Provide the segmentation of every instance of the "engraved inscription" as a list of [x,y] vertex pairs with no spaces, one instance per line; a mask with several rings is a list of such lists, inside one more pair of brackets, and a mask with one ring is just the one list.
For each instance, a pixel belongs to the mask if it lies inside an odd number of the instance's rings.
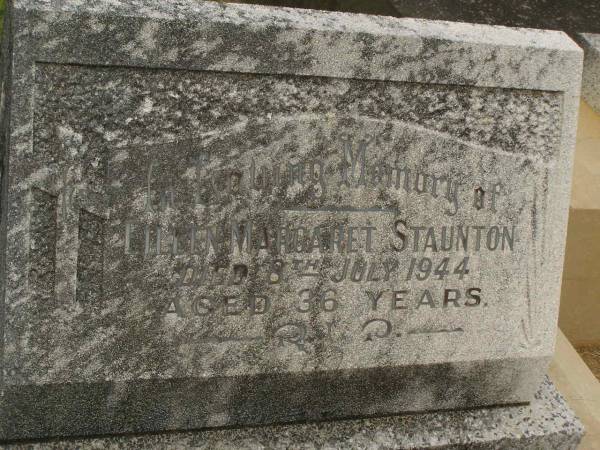
[[[110,170],[117,182],[112,193],[112,231],[120,239],[111,251],[127,265],[162,277],[171,294],[162,312],[169,324],[189,323],[201,328],[210,342],[250,343],[240,331],[247,326],[252,333],[274,343],[276,349],[310,354],[318,343],[354,340],[370,345],[422,335],[430,336],[469,333],[464,317],[483,317],[502,300],[488,288],[486,259],[497,261],[504,273],[518,269],[523,251],[520,226],[523,201],[508,188],[521,182],[505,172],[481,178],[469,168],[468,148],[452,142],[438,143],[437,138],[398,124],[350,118],[333,119],[315,136],[308,124],[284,118],[279,126],[288,128],[289,136],[257,150],[244,141],[245,134],[264,134],[263,128],[278,125],[249,122],[224,131],[217,142],[198,140],[143,148],[145,165],[129,162],[127,154],[139,154],[140,148],[118,151]],[[427,148],[443,145],[457,164],[441,164],[429,155]],[[369,136],[361,135],[361,129],[369,129]],[[290,153],[286,147],[303,149]]]

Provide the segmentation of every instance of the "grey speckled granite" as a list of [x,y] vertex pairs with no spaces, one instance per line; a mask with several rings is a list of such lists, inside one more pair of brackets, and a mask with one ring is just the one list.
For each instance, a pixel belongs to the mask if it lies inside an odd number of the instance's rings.
[[553,353],[563,256],[582,51],[562,33],[178,0],[162,2],[136,0],[66,1],[15,0],[7,12],[2,91],[2,257],[0,437],[4,439],[142,432],[303,421],[527,402],[534,396]]
[[582,97],[596,112],[600,113],[600,34],[585,33],[581,33],[576,36],[577,41],[584,50],[584,63],[582,77]]
[[362,449],[423,449],[427,448],[444,449],[571,450],[576,448],[583,434],[583,427],[547,378],[528,405],[459,411],[439,412],[399,416],[293,425],[207,431],[177,432],[162,434],[49,441],[41,443],[17,443],[4,446],[4,450],[18,450],[133,449],[182,449],[215,450],[220,449],[263,450]]

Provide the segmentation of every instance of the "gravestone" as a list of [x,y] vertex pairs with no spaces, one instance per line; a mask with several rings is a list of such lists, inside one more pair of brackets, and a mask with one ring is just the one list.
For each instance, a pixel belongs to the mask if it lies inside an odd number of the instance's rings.
[[1,438],[8,439],[152,431],[319,420],[530,402],[542,381],[554,347],[582,54],[563,33],[179,0],[175,2],[17,0],[10,6],[5,27],[3,81],[2,272],[3,276]]
[[584,51],[585,56],[582,74],[582,79],[581,96],[596,112],[600,111],[600,99],[598,85],[598,81],[600,77],[600,35],[593,33],[578,33],[575,38]]

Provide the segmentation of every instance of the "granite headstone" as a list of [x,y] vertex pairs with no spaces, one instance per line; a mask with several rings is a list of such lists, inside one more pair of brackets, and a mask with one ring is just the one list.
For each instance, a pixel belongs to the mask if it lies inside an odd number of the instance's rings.
[[75,1],[14,0],[5,27],[2,102],[2,362],[0,436],[4,439],[151,431],[314,420],[529,402],[540,385],[554,347],[582,52],[564,33],[180,0],[169,2],[130,0],[85,2]]
[[575,36],[576,40],[580,45],[584,51],[584,62],[582,76],[581,96],[597,113],[600,112],[600,90],[599,86],[600,76],[600,35],[592,33],[580,33]]

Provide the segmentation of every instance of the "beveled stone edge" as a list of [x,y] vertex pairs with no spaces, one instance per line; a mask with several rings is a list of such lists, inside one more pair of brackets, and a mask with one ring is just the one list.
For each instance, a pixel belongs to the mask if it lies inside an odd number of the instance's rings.
[[[138,433],[308,422],[364,417],[373,417],[431,412],[437,410],[466,410],[503,405],[527,404],[533,398],[542,380],[547,358],[521,358],[517,359],[467,362],[292,374],[277,373],[230,377],[153,379],[83,383],[4,385],[0,418],[0,441],[125,433]],[[514,377],[514,386],[502,388],[494,384],[499,373]],[[422,394],[423,378],[431,378],[425,384],[431,387],[423,399]],[[449,383],[456,387],[453,397],[448,391]]]
[[175,431],[165,433],[104,435],[31,441],[11,441],[2,445],[6,450],[76,449],[89,447],[115,449],[135,447],[142,449],[164,449],[214,446],[218,448],[218,444],[262,446],[268,448],[287,448],[291,445],[298,447],[309,445],[317,446],[326,444],[331,448],[365,447],[360,443],[367,443],[373,448],[390,448],[391,443],[400,448],[424,448],[430,445],[475,449],[504,448],[539,448],[574,449],[585,434],[584,427],[549,378],[545,377],[536,394],[535,399],[530,405],[523,405],[434,412],[296,424],[203,430]]
[[[134,29],[142,22],[162,26],[175,23],[225,25],[257,34],[268,31],[278,36],[293,36],[295,32],[326,38],[344,36],[358,47],[363,44],[364,36],[373,36],[376,40],[368,45],[375,46],[389,45],[391,38],[396,43],[416,45],[444,45],[461,52],[461,57],[474,63],[475,67],[486,63],[495,66],[494,74],[482,73],[473,74],[468,70],[454,74],[455,80],[416,77],[412,79],[396,74],[393,70],[376,68],[366,75],[339,70],[339,64],[317,70],[313,67],[298,75],[305,75],[438,83],[521,89],[560,91],[579,94],[580,78],[577,74],[583,59],[583,52],[564,32],[510,27],[344,13],[191,0],[179,0],[176,4],[169,2],[158,2],[149,7],[139,0],[117,0],[113,2],[88,2],[81,4],[74,0],[65,0],[57,3],[49,0],[15,0],[14,12],[26,20],[34,18],[36,13],[44,13],[45,22],[36,32],[17,34],[18,40],[29,40],[30,44],[40,43],[41,48],[50,33],[55,31],[51,25],[56,19],[72,16],[82,16],[128,21]],[[419,65],[406,45],[402,48],[392,48],[383,63],[401,65],[403,58],[409,59],[406,65],[416,65],[414,72],[423,72],[431,75],[431,66]],[[86,60],[79,55],[68,55],[67,50],[58,47],[50,58],[32,54],[32,59],[58,63],[97,65],[104,62]],[[250,70],[240,64],[207,67],[201,65],[186,67],[190,70],[227,70],[254,73],[293,73],[298,67],[286,71],[285,63],[277,65],[277,69]],[[160,57],[153,60],[143,58],[130,64],[134,66],[180,68],[176,61],[169,61]],[[331,45],[323,44],[320,48],[305,46],[313,52],[330,50]],[[549,67],[532,71],[531,68],[543,64]],[[440,70],[449,70],[445,64],[437,63]],[[117,65],[110,60],[105,65]],[[96,42],[87,42],[93,47]]]

